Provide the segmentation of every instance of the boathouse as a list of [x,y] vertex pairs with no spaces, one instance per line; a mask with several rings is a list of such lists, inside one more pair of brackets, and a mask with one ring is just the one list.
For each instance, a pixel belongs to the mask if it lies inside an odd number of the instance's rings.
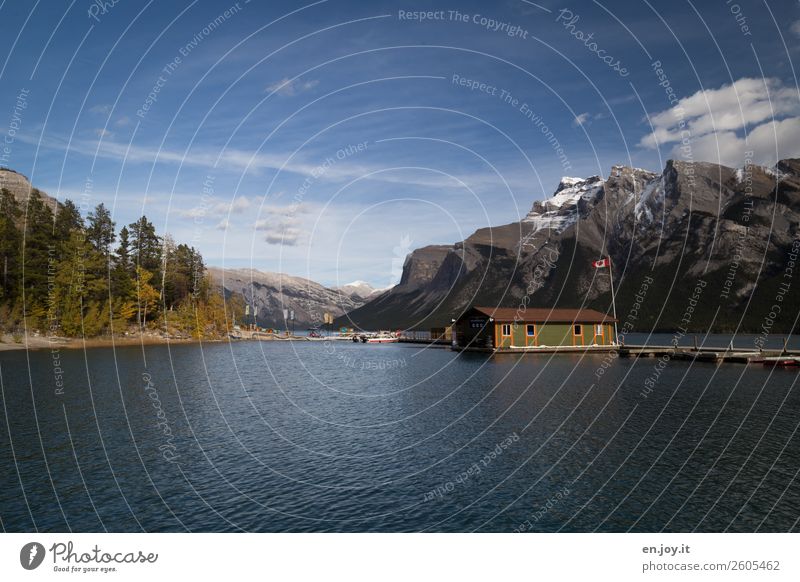
[[515,308],[474,306],[463,313],[453,324],[453,347],[457,349],[476,349],[500,351],[567,349],[610,346],[614,344],[614,318],[591,309],[541,308],[528,308],[523,310]]

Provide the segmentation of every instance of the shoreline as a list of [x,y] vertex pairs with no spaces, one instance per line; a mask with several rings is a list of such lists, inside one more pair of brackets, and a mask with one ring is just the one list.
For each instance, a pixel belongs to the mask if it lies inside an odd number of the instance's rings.
[[12,337],[4,335],[0,339],[0,352],[25,350],[64,349],[76,349],[110,347],[142,346],[176,344],[213,343],[219,343],[229,341],[228,339],[222,338],[197,339],[193,338],[167,338],[156,336],[125,336],[82,338],[52,338],[44,336],[31,336],[19,343],[14,342]]

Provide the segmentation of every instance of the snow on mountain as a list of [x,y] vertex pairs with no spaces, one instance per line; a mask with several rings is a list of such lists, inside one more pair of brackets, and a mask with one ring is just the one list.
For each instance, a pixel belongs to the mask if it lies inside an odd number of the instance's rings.
[[581,201],[592,202],[603,189],[603,179],[599,176],[593,176],[585,179],[566,177],[562,178],[554,195],[548,200],[535,202],[531,210],[522,221],[533,225],[533,230],[550,229],[558,234],[576,222],[579,214],[579,208]]
[[357,280],[341,286],[336,289],[347,295],[354,295],[361,298],[366,298],[374,294],[375,292],[380,290],[375,288],[367,282],[361,280]]

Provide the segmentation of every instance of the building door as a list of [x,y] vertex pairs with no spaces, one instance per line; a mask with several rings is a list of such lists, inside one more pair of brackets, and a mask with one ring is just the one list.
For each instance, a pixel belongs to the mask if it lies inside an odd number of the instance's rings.
[[538,346],[537,331],[535,324],[526,324],[525,330],[526,338],[525,346]]
[[604,335],[605,326],[602,324],[596,324],[592,327],[594,327],[594,343],[598,345],[605,345],[605,333]]
[[583,324],[573,324],[573,346],[584,346],[583,337]]

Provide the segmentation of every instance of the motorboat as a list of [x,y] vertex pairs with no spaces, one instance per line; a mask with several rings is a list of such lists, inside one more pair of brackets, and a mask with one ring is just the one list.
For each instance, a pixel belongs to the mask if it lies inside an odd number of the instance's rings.
[[399,338],[396,334],[389,332],[379,332],[379,333],[366,337],[366,343],[395,343],[399,342]]

